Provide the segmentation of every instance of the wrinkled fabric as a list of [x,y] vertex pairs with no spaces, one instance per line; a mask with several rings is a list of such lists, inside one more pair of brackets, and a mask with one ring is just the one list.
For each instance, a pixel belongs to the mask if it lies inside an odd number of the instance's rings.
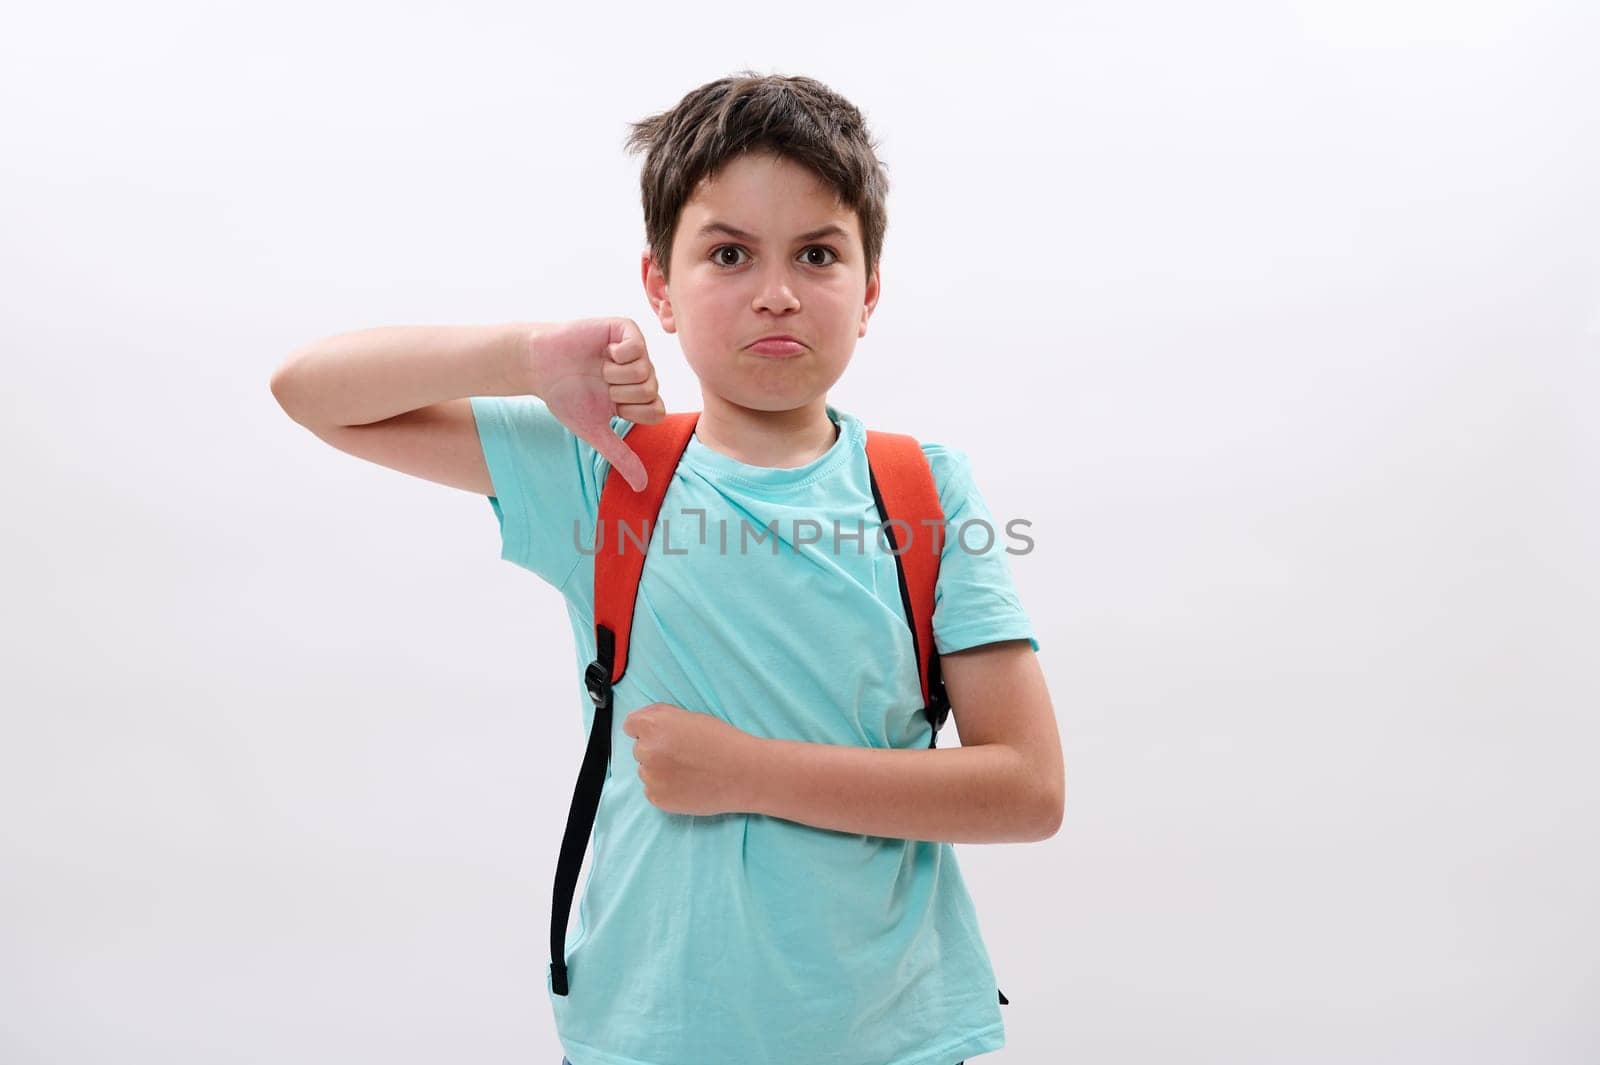
[[[894,557],[880,546],[860,420],[828,405],[840,434],[826,453],[798,468],[749,466],[691,439],[662,501],[638,592],[626,673],[614,690],[612,753],[592,836],[590,866],[567,942],[570,994],[553,994],[546,958],[539,962],[564,1051],[582,1065],[715,1065],[726,1062],[791,1062],[809,1065],[946,1065],[1005,1045],[994,974],[952,844],[845,833],[757,814],[684,815],[665,812],[646,800],[623,722],[631,711],[658,700],[716,716],[755,736],[876,748],[927,748],[930,738]],[[538,397],[473,397],[472,406],[494,490],[502,556],[563,593],[574,638],[573,700],[587,736],[595,715],[581,676],[594,655],[593,550],[615,549],[617,529],[597,529],[599,492],[611,464],[554,418]],[[939,653],[1005,640],[1037,641],[1014,588],[1005,549],[1015,547],[973,483],[970,458],[957,448],[924,442],[948,525],[932,621]],[[571,781],[552,782],[551,810],[567,811]],[[958,538],[955,527],[975,521],[994,530],[988,551],[981,526]],[[612,418],[624,440],[632,423]],[[571,746],[575,774],[582,746]]]

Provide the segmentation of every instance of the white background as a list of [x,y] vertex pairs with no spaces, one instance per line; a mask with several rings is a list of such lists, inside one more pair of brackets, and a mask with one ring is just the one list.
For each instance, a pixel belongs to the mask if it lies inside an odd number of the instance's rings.
[[645,328],[669,410],[698,407],[696,383],[641,293],[638,159],[621,150],[626,125],[739,68],[816,76],[863,108],[892,179],[882,301],[832,402],[874,425],[965,448],[997,519],[1029,518],[1036,549],[1011,561],[1040,643],[1067,751],[1067,820],[1044,844],[958,847],[1002,990],[1009,1045],[985,1063],[1592,1062],[1600,1058],[1597,806],[1600,263],[1600,21],[1585,4],[1333,0],[1298,3],[983,5],[976,12],[881,5],[173,4],[37,6],[10,22],[0,52],[4,419],[4,733],[0,740],[0,1061],[31,1063],[557,1062],[545,987],[551,878],[583,743],[568,624],[557,592],[502,560],[487,501],[346,456],[289,420],[268,391],[269,373],[299,343],[364,326],[631,316]]

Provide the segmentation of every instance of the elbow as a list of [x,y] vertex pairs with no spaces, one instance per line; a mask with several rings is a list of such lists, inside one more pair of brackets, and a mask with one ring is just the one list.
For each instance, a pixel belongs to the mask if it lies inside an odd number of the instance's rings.
[[1039,842],[1049,839],[1057,834],[1062,824],[1064,815],[1064,790],[1050,789],[1039,801],[1039,812],[1037,817],[1034,841]]
[[292,360],[286,360],[275,368],[269,379],[269,388],[275,400],[287,411],[287,399],[290,389],[290,368]]
[[292,355],[275,368],[269,379],[269,388],[275,400],[283,411],[292,419],[303,424],[303,420],[298,411],[298,405],[303,391],[298,382],[298,368],[296,364],[297,355]]

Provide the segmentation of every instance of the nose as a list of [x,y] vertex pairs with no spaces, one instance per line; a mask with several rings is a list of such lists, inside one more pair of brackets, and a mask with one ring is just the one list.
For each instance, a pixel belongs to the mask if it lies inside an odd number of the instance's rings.
[[799,301],[790,283],[786,263],[777,263],[767,267],[759,276],[759,284],[754,300],[754,309],[761,310],[786,311],[799,307]]

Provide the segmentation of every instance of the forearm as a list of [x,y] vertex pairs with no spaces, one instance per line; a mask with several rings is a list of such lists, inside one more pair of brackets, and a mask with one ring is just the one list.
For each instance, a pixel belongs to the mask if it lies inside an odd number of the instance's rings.
[[525,346],[532,331],[532,323],[506,323],[486,325],[423,325],[383,326],[335,335],[297,348],[273,374],[270,387],[282,407],[295,421],[307,426],[341,426],[369,424],[432,404],[469,396],[534,394],[534,383],[527,378]]
[[749,811],[843,832],[897,838],[960,843],[1034,842],[1051,836],[1049,802],[1034,785],[1021,752],[1004,744],[909,749],[844,746],[752,737],[747,789]]

